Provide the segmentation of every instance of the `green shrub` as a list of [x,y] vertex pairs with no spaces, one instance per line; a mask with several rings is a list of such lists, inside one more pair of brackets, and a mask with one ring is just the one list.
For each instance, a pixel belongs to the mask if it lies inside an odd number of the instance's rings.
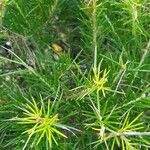
[[[130,150],[134,149],[141,150],[149,150],[150,132],[149,124],[150,120],[150,60],[149,53],[150,47],[149,6],[150,4],[148,0],[89,0],[22,0],[8,0],[0,3],[1,22],[0,45],[0,134],[0,149],[33,149],[40,150],[45,149],[64,150],[82,150],[86,149],[91,150],[96,149],[117,150],[115,149]],[[9,40],[12,44],[11,48],[7,48],[4,43]]]

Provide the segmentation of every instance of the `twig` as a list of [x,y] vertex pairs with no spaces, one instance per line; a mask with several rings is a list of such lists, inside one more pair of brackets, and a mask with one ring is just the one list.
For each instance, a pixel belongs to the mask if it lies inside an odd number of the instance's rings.
[[[119,80],[116,87],[115,91],[117,91],[121,82],[124,75],[126,71],[126,69],[122,70],[122,68],[119,72],[120,79]],[[114,93],[113,95],[114,97],[116,93]],[[114,82],[116,80],[115,78]],[[118,79],[118,76],[117,77]]]
[[120,135],[131,136],[150,136],[150,132],[138,132],[134,131],[136,132],[126,132],[120,133]]
[[93,30],[93,43],[94,57],[94,68],[96,71],[97,63],[97,28],[96,13],[97,9],[96,8],[96,0],[93,0],[93,11],[92,16]]
[[132,105],[136,103],[141,100],[145,99],[149,99],[150,97],[145,97],[142,95],[136,99],[124,104],[121,106],[116,108],[116,110],[118,110],[128,106],[132,104]]
[[[142,56],[141,60],[138,66],[138,68],[141,67],[141,66],[145,60],[146,56],[147,56],[149,51],[148,51],[150,47],[150,39],[149,42],[147,44],[146,48],[143,50],[144,52]],[[138,71],[136,71],[134,75],[134,77],[131,83],[131,85],[132,85],[134,81],[138,74]]]

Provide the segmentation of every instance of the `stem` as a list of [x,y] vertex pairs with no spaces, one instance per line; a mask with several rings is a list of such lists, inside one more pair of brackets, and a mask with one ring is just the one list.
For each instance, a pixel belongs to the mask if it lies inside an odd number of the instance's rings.
[[[140,68],[144,62],[146,57],[147,57],[149,51],[150,45],[150,40],[147,44],[146,48],[143,50],[144,52],[142,56],[141,60],[138,66],[138,68]],[[134,75],[134,77],[131,83],[131,85],[132,85],[134,81],[138,74],[138,71],[136,71]]]
[[96,13],[96,0],[93,0],[93,9],[92,16],[93,30],[93,43],[94,57],[94,68],[96,71],[97,63],[97,28]]
[[143,63],[145,59],[148,54],[148,51],[150,47],[150,40],[147,44],[146,48],[143,50],[144,52],[141,60],[139,66],[140,67]]
[[100,109],[101,111],[100,106],[100,99],[99,92],[97,92],[97,106],[100,114]]
[[132,14],[132,34],[135,38],[136,35],[137,25],[137,19],[138,15],[137,8],[135,4],[132,4],[131,6],[132,12],[131,16]]
[[144,99],[147,99],[147,101],[150,97],[143,97],[143,95],[134,100],[129,101],[131,102],[126,103],[121,106],[116,108],[116,110],[118,110],[128,106],[132,104],[133,105],[138,102]]
[[[120,78],[117,84],[115,91],[117,91],[122,80],[124,75],[125,75],[126,69],[124,70],[123,71],[121,67],[121,70],[120,70],[118,75],[117,78],[115,78],[114,82],[119,76]],[[115,96],[116,92],[114,92],[113,96]]]
[[[115,136],[120,136],[118,137],[125,136],[150,136],[150,131],[144,132],[131,131],[125,132],[127,131],[123,132],[110,132],[112,131],[108,132],[105,133],[107,137],[111,138]],[[100,136],[100,133],[97,134]]]
[[131,136],[150,136],[150,132],[124,132],[120,135]]

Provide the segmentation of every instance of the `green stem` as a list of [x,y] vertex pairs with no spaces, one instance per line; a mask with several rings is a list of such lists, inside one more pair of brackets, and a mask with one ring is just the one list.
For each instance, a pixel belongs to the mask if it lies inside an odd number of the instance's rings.
[[100,109],[101,111],[100,106],[100,96],[98,91],[97,94],[97,106],[100,114]]
[[97,63],[97,28],[96,13],[97,9],[96,8],[96,0],[93,0],[93,10],[92,17],[93,31],[93,43],[94,57],[94,68],[96,71]]

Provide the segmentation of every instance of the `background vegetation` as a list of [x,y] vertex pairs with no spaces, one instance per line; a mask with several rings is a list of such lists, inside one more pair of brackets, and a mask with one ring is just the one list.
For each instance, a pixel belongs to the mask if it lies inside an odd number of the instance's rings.
[[17,150],[32,149],[41,150],[45,149],[62,150],[95,150],[99,149],[114,150],[148,150],[150,146],[150,87],[150,4],[149,0],[27,0],[0,0],[0,67],[0,149],[4,150],[11,149]]

